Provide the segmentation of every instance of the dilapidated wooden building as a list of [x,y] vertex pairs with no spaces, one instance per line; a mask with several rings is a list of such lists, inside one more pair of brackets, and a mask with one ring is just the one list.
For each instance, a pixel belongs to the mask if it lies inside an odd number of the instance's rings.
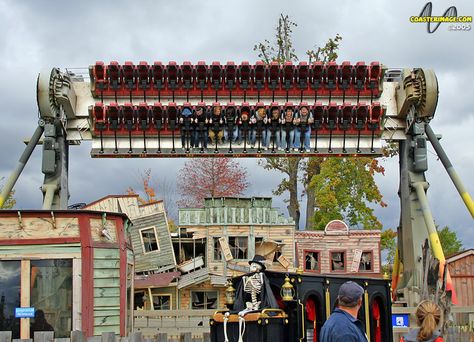
[[298,264],[299,267],[308,273],[327,274],[339,274],[350,273],[365,276],[370,276],[381,277],[380,230],[368,230],[350,229],[343,221],[335,220],[327,224],[324,231],[299,231],[295,233],[295,242]]
[[[86,206],[86,208],[108,212],[116,212],[126,214],[133,224],[129,232],[135,258],[135,294],[134,307],[148,309],[173,309],[176,301],[172,298],[176,292],[177,279],[181,275],[176,269],[176,261],[168,225],[168,220],[162,201],[156,201],[149,203],[141,204],[137,195],[111,195],[98,200]],[[170,296],[163,296],[156,293],[156,288],[160,288],[159,293],[166,291]]]
[[179,291],[177,301],[177,307],[181,309],[212,309],[224,306],[225,285],[228,277],[248,271],[248,262],[258,253],[266,256],[268,263],[268,269],[284,271],[293,266],[294,254],[294,222],[280,214],[277,209],[272,207],[272,198],[251,197],[253,198],[207,198],[203,208],[180,209],[179,214],[179,231],[173,238],[178,267],[182,274],[177,286]]

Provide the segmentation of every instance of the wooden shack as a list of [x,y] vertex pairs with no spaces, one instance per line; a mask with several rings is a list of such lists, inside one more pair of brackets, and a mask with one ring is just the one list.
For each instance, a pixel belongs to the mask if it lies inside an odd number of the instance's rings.
[[110,195],[86,205],[85,209],[99,210],[107,212],[122,213],[126,214],[133,224],[129,232],[135,259],[135,281],[134,308],[138,309],[165,310],[174,309],[177,303],[176,296],[176,279],[181,275],[176,269],[176,261],[168,225],[167,215],[162,201],[155,201],[148,203],[140,203],[138,195]]
[[381,271],[380,238],[381,234],[381,230],[369,230],[351,229],[343,222],[339,220],[334,220],[327,224],[324,231],[297,231],[295,234],[296,250],[298,265],[305,273],[328,274],[344,274],[348,273],[361,275],[372,277],[381,277]]
[[[103,332],[113,332],[126,337],[133,329],[133,253],[127,237],[128,221],[126,215],[89,211],[33,211],[29,210],[15,211],[0,211],[0,330],[11,330],[14,338],[28,339],[43,317],[55,333],[55,337],[69,337],[72,330],[82,330],[86,336],[99,335]],[[15,312],[17,308],[32,308],[36,318],[16,318]]]
[[[472,295],[474,292],[474,249],[469,249],[449,256],[446,260],[453,284],[458,300],[458,306],[470,307],[474,307],[474,296]],[[474,321],[474,314],[471,320]]]

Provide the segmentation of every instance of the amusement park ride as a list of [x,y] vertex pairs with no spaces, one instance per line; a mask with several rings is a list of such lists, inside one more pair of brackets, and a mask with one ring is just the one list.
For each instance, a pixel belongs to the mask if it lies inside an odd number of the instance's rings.
[[[454,170],[429,124],[435,113],[438,97],[438,84],[434,72],[426,69],[388,69],[379,63],[312,63],[256,64],[228,62],[224,64],[199,62],[195,65],[187,61],[182,64],[154,62],[151,66],[144,61],[135,66],[132,62],[106,64],[99,62],[89,67],[89,77],[55,69],[39,74],[37,86],[37,98],[40,114],[38,127],[28,144],[15,171],[6,184],[0,197],[1,206],[18,178],[32,151],[44,134],[42,171],[45,175],[42,190],[44,194],[43,209],[66,209],[68,204],[68,168],[69,146],[92,140],[91,156],[97,158],[234,157],[312,156],[377,157],[383,153],[383,141],[398,143],[400,163],[400,188],[401,214],[398,232],[398,261],[395,268],[393,282],[395,298],[412,306],[428,295],[437,292],[450,293],[450,279],[444,267],[444,257],[426,197],[428,186],[425,176],[427,169],[427,139],[433,145],[470,212],[474,217],[474,204]],[[439,261],[439,280],[432,285],[427,279],[425,242],[429,244],[432,255]],[[302,119],[303,107],[309,111],[308,119]],[[287,109],[295,116],[285,121]],[[452,297],[448,294],[444,307],[448,307]],[[295,133],[295,146],[288,138]]]

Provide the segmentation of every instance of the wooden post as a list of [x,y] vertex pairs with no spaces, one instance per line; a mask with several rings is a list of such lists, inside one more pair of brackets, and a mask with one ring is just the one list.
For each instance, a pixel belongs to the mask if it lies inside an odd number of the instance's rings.
[[12,340],[12,332],[10,331],[0,331],[0,342],[11,342]]
[[[29,307],[30,301],[30,260],[21,260],[21,294],[20,301],[21,307]],[[20,318],[20,338],[24,339],[33,338],[30,335],[30,318]]]
[[34,342],[53,342],[54,338],[54,331],[35,331],[34,334]]
[[182,333],[181,336],[181,341],[184,342],[192,342],[192,336],[191,332],[185,332],[187,333]]
[[77,331],[71,331],[71,342],[86,342],[86,340],[82,331],[75,330]]
[[159,342],[168,342],[168,340],[167,333],[158,333],[156,336],[156,341]]
[[203,342],[209,342],[211,341],[210,334],[209,332],[204,332],[203,335]]
[[103,332],[101,335],[101,342],[114,342],[116,341],[116,337],[115,333],[111,332]]

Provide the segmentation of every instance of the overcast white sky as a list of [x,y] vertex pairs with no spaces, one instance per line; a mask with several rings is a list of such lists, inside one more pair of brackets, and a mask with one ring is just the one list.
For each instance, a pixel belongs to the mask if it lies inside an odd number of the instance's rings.
[[[343,36],[339,61],[379,61],[390,67],[420,67],[433,68],[438,76],[440,91],[438,110],[432,124],[435,132],[443,135],[442,143],[468,190],[474,193],[472,173],[474,166],[474,110],[472,105],[474,70],[474,29],[468,32],[452,32],[444,24],[433,34],[427,34],[425,25],[409,23],[409,17],[420,13],[426,1],[353,1],[277,1],[273,0],[243,1],[16,1],[0,0],[0,139],[0,177],[9,177],[24,147],[23,139],[32,135],[37,121],[36,78],[39,71],[53,67],[86,67],[98,60],[138,61],[173,60],[180,62],[185,60],[254,61],[258,58],[253,49],[254,44],[265,39],[271,39],[280,13],[288,14],[299,25],[294,30],[294,45],[299,56],[304,59],[304,52],[338,33]],[[90,145],[86,143],[79,147],[72,147],[70,157],[70,203],[91,201],[108,194],[123,193],[128,186],[138,184],[138,170],[152,167],[154,178],[166,179],[173,185],[175,175],[184,160],[99,160],[89,158]],[[457,232],[466,247],[474,247],[474,222],[430,146],[428,180],[431,184],[428,195],[436,221],[442,226],[448,225]],[[18,208],[41,208],[41,151],[37,148],[15,188]],[[386,228],[395,228],[399,222],[398,183],[398,159],[383,162],[387,171],[385,177],[378,177],[378,183],[389,208],[375,210]],[[257,160],[241,160],[251,174],[249,195],[269,196],[280,179],[278,174],[268,172],[257,166]],[[433,1],[433,15],[441,15],[448,6],[456,5],[459,15],[474,15],[474,1]],[[273,202],[286,214],[286,206],[280,197]]]

